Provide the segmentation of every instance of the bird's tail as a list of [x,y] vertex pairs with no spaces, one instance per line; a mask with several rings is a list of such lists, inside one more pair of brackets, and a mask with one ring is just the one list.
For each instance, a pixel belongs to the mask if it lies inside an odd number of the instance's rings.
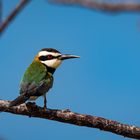
[[25,95],[26,94],[21,94],[23,95],[18,96],[15,100],[11,101],[9,107],[10,105],[10,107],[19,105],[26,102],[30,97]]

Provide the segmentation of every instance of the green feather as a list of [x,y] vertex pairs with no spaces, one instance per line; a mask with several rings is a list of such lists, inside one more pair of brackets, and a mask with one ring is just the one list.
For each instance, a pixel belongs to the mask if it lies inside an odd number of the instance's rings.
[[[53,83],[53,77],[51,73],[47,72],[47,68],[44,65],[37,61],[33,61],[31,65],[29,66],[25,72],[20,84],[20,93],[21,95],[16,98],[16,99],[11,102],[11,106],[19,105],[20,104],[25,102],[30,99],[33,99],[34,96],[34,99],[38,98],[38,97],[46,94],[51,87],[52,87]],[[46,107],[46,104],[43,105]],[[45,100],[46,100],[46,96],[45,96]]]
[[35,84],[39,84],[41,80],[42,81],[46,75],[47,71],[46,67],[42,64],[39,62],[33,61],[32,63],[27,69],[21,81],[23,83],[30,83],[35,82]]

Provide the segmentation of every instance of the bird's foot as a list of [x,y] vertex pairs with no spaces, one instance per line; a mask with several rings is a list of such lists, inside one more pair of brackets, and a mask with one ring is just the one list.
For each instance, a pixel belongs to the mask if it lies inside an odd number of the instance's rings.
[[45,112],[47,111],[47,107],[45,105],[43,108],[44,113]]

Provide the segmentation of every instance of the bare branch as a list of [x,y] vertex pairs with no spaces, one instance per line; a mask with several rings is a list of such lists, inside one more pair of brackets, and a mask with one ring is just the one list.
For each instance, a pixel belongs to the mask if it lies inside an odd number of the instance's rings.
[[0,36],[2,33],[6,28],[6,26],[7,28],[9,24],[18,14],[25,6],[30,0],[21,0],[20,2],[15,8],[9,15],[2,23],[0,26]]
[[100,3],[98,0],[94,1],[96,0],[49,0],[50,3],[56,4],[60,4],[74,6],[80,6],[92,9],[93,10],[97,10],[109,12],[114,12],[112,13],[119,12],[140,12],[140,3],[126,3],[128,2],[120,3],[112,3],[100,1]]
[[93,128],[97,128],[101,130],[107,131],[120,135],[131,138],[140,139],[140,128],[138,127],[125,124],[122,124],[116,121],[110,120],[100,117],[88,115],[80,114],[72,112],[69,110],[61,110],[47,109],[46,111],[42,108],[38,106],[34,103],[21,104],[21,105],[13,107],[8,107],[10,101],[8,101],[0,100],[0,111],[5,112],[9,112],[14,114],[25,115],[30,117],[34,117],[46,119],[72,124],[80,126],[84,126]]

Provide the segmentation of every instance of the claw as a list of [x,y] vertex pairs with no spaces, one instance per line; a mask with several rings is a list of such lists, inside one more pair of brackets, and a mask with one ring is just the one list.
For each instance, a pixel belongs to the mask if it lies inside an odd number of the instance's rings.
[[44,106],[43,109],[44,112],[48,111],[47,110],[46,106]]

